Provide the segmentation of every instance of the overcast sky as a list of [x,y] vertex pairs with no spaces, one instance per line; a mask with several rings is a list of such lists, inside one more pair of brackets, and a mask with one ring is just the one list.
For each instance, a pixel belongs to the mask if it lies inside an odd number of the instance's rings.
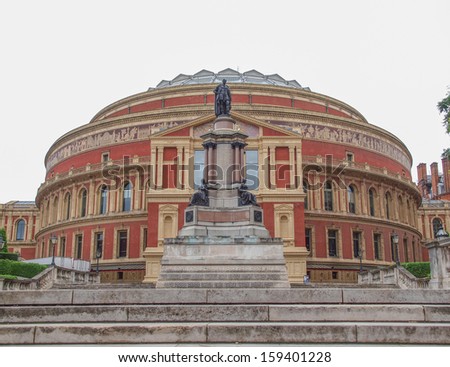
[[0,44],[1,158],[0,203],[16,200],[34,200],[37,189],[45,177],[44,157],[51,144],[63,134],[90,121],[96,112],[112,102],[155,86],[163,79],[171,79],[181,73],[192,74],[204,69],[216,72],[229,67],[243,72],[252,69],[268,74],[277,73],[286,79],[294,79],[316,92],[328,95],[348,103],[360,112],[372,123],[390,131],[405,143],[414,157],[412,172],[416,177],[416,165],[421,162],[439,161],[443,149],[450,146],[450,139],[445,133],[436,105],[446,94],[450,79],[450,55],[449,26],[450,0],[406,1],[317,1],[284,0],[270,1],[212,1],[170,1],[68,1],[19,1],[1,1],[0,6]]

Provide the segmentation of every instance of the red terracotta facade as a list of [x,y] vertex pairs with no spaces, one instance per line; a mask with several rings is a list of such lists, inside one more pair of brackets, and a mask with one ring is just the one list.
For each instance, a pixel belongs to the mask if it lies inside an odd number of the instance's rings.
[[[254,192],[264,211],[264,223],[272,236],[284,238],[286,248],[301,247],[308,251],[307,270],[312,280],[320,282],[354,282],[360,265],[372,267],[392,264],[397,255],[401,261],[421,261],[424,257],[421,245],[422,233],[416,216],[422,197],[411,179],[411,155],[403,143],[390,133],[369,123],[357,110],[341,101],[301,88],[243,83],[229,83],[233,98],[232,116],[248,136],[246,151],[256,151],[259,186]],[[162,247],[164,238],[175,236],[183,224],[184,211],[194,190],[192,186],[197,154],[203,149],[201,135],[207,132],[214,118],[214,84],[201,84],[157,88],[125,98],[104,108],[87,124],[67,133],[53,144],[45,158],[46,174],[36,198],[40,221],[35,234],[35,257],[51,256],[50,236],[57,235],[56,255],[78,257],[96,263],[97,242],[102,244],[99,265],[103,281],[142,281],[144,274],[144,252],[147,247]],[[393,248],[392,234],[400,237],[398,248]],[[33,257],[27,249],[21,256]]]

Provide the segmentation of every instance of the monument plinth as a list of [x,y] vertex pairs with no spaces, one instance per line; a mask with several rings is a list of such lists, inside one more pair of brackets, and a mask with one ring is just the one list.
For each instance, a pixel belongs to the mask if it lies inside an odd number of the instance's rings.
[[290,288],[283,251],[283,241],[278,238],[271,238],[263,223],[263,210],[257,203],[254,194],[248,191],[243,173],[245,164],[244,153],[246,135],[241,132],[234,119],[228,115],[231,105],[231,95],[225,81],[216,90],[216,118],[210,131],[202,136],[205,153],[205,167],[201,186],[194,194],[184,214],[184,225],[176,238],[165,240],[160,275],[155,287],[159,288]]

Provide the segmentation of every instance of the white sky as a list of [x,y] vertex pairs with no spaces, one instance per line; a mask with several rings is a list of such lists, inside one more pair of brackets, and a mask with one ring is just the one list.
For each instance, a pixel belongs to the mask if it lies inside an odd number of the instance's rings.
[[112,102],[155,86],[163,79],[172,79],[180,73],[192,74],[204,69],[216,72],[229,67],[243,71],[255,69],[265,74],[277,73],[286,79],[294,79],[316,92],[328,95],[348,103],[359,111],[372,123],[388,130],[400,138],[410,150],[414,158],[412,172],[415,177],[417,163],[439,161],[443,148],[450,147],[450,138],[445,133],[436,105],[446,94],[450,79],[450,53],[449,28],[450,0],[367,1],[283,0],[273,1],[215,0],[113,1],[74,1],[24,0],[0,2],[0,115],[1,131],[0,154],[2,166],[0,184],[0,204],[12,200],[34,200],[37,188],[44,179],[44,157],[51,144],[60,136],[72,129],[89,122],[96,112]]

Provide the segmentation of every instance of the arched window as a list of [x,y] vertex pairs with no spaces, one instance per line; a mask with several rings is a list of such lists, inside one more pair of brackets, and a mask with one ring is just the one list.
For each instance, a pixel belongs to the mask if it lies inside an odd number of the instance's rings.
[[25,220],[21,219],[19,219],[16,223],[16,241],[21,241],[25,240]]
[[66,220],[70,219],[71,211],[71,197],[70,193],[67,193],[64,198],[64,219]]
[[289,236],[289,220],[287,216],[286,215],[282,215],[280,218],[280,233],[283,239]]
[[325,184],[324,191],[324,209],[327,211],[333,211],[333,190],[331,181],[327,181]]
[[168,215],[164,217],[164,221],[163,223],[164,227],[163,230],[164,238],[169,238],[174,237],[173,234],[173,217],[169,215]]
[[303,192],[305,193],[304,204],[304,209],[307,210],[309,209],[309,204],[308,195],[309,185],[307,180],[304,180],[303,183]]
[[432,222],[433,232],[435,238],[436,236],[436,235],[438,231],[442,226],[442,222],[440,218],[434,218]]
[[85,217],[87,213],[87,191],[86,189],[82,189],[80,193],[80,217]]
[[385,201],[386,217],[387,219],[391,219],[392,200],[391,196],[389,192],[386,192],[385,197]]
[[375,194],[376,196],[374,189],[370,188],[372,189],[369,189],[369,212],[370,216],[374,216],[376,215],[375,206]]
[[355,188],[351,185],[347,187],[348,201],[348,211],[355,214],[356,212],[356,207]]
[[106,214],[107,208],[108,190],[107,186],[106,185],[102,185],[100,188],[100,193],[99,210],[99,214]]
[[122,211],[126,212],[131,210],[131,200],[132,186],[130,182],[125,182],[124,186],[123,187],[122,208]]

